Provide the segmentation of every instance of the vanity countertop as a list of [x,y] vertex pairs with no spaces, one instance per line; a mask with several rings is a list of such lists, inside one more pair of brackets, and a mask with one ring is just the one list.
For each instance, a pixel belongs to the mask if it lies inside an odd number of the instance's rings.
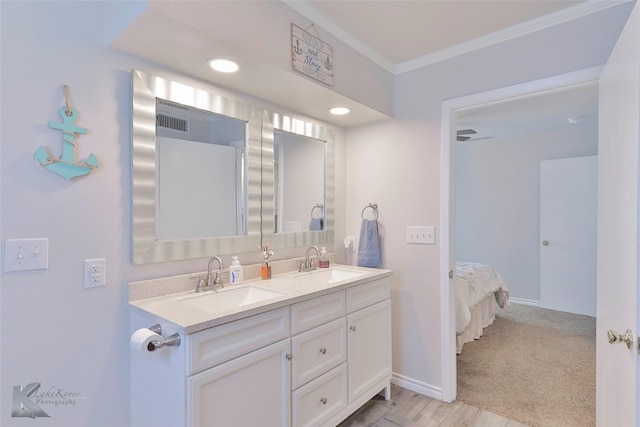
[[[239,285],[225,285],[225,288],[197,293],[193,290],[134,300],[129,302],[132,308],[168,321],[183,329],[188,334],[247,317],[283,307],[322,295],[341,290],[373,280],[391,276],[392,270],[377,269],[336,264],[332,264],[331,268],[302,273],[295,271],[273,276],[270,280],[255,279],[246,281]],[[241,306],[232,301],[229,306],[216,309],[212,308],[217,296],[220,301],[229,299],[222,293],[231,293],[244,289],[252,292],[246,296]],[[251,302],[252,298],[267,298],[261,301]],[[145,286],[154,286],[150,283]]]

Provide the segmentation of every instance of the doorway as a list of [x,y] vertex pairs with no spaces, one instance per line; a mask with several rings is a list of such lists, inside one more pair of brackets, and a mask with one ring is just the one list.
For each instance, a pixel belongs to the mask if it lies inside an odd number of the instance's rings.
[[449,402],[455,401],[457,385],[455,341],[455,323],[453,273],[456,259],[455,223],[456,201],[456,147],[455,140],[457,115],[469,110],[492,105],[520,97],[525,97],[575,85],[597,82],[601,68],[594,68],[519,85],[443,102],[442,153],[441,163],[443,168],[442,193],[441,204],[443,208],[441,228],[443,236],[449,236],[442,241],[441,253],[442,359],[442,400]]

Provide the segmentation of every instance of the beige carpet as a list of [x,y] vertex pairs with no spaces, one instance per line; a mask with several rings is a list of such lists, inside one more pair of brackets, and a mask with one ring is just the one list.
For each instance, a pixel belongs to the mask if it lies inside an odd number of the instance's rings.
[[595,318],[521,305],[512,304],[503,310],[498,309],[495,323],[487,328],[483,337],[473,342],[465,344],[461,355],[457,356],[458,376],[458,400],[534,427],[595,427]]

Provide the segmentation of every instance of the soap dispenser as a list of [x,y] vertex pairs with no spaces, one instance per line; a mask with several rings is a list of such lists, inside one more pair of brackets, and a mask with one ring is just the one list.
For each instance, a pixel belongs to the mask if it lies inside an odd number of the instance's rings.
[[328,268],[329,266],[329,261],[327,255],[326,247],[322,247],[320,253],[319,261],[318,266],[320,268]]
[[233,256],[232,259],[231,265],[229,268],[229,283],[233,285],[234,284],[239,284],[243,282],[243,269],[241,265],[237,256]]

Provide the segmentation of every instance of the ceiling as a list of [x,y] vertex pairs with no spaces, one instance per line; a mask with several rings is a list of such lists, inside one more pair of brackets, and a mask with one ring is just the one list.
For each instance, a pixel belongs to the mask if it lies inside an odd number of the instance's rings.
[[578,84],[525,96],[480,107],[458,112],[456,118],[457,129],[474,129],[478,134],[469,135],[472,138],[462,143],[469,143],[483,141],[490,139],[504,139],[529,134],[586,126],[592,126],[597,124],[598,114],[598,83],[594,81],[588,83]]
[[[295,0],[284,2],[325,28],[333,28],[334,33],[343,34],[343,39],[383,67],[396,73],[411,69],[482,46],[494,40],[501,40],[546,26],[603,7],[603,3],[579,1],[519,1],[501,0],[435,1],[431,0],[357,1]],[[593,83],[573,86],[558,90],[536,94],[459,112],[456,119],[458,129],[471,128],[478,132],[465,143],[494,139],[508,138],[520,135],[587,125],[597,124],[598,102],[598,85]]]
[[[284,74],[273,65],[246,54],[242,66],[243,76],[214,77],[203,65],[211,53],[212,39],[206,37],[207,28],[212,28],[210,16],[220,16],[222,8],[227,19],[216,24],[239,36],[236,30],[241,24],[243,41],[262,36],[269,13],[282,13],[282,6],[293,10],[393,74],[397,74],[569,20],[614,6],[620,2],[586,0],[459,0],[364,0],[342,1],[308,0],[282,0],[278,1],[252,0],[225,2],[214,1],[172,2],[161,0],[147,0],[153,9],[125,31],[112,46],[198,78],[252,95],[318,119],[344,127],[353,126],[379,120],[386,115],[304,78],[296,79]],[[337,118],[328,114],[328,106],[341,103],[353,109],[351,115]],[[190,50],[185,52],[183,40],[188,40]],[[291,93],[309,95],[292,97]],[[315,99],[312,104],[305,99]],[[147,34],[154,34],[153,40]]]

